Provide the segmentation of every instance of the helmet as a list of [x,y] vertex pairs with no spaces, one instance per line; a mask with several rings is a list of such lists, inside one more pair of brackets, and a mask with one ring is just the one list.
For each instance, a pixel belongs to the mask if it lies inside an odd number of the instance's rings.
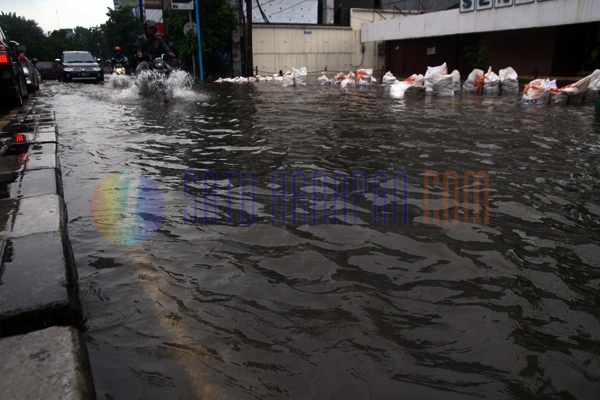
[[114,49],[115,52],[120,52],[121,50],[122,49],[118,46],[117,45]]
[[157,29],[157,23],[153,20],[149,20],[151,19],[144,21],[144,29],[151,28]]

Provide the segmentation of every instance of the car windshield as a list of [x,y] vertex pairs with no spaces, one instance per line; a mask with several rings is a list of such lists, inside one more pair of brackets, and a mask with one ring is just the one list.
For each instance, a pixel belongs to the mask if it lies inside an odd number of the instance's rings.
[[65,53],[64,56],[64,62],[67,63],[92,62],[96,62],[90,53]]

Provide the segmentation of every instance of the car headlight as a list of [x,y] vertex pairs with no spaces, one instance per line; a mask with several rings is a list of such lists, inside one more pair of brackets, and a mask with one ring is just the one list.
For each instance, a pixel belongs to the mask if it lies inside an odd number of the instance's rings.
[[76,68],[70,67],[66,67],[65,66],[64,71],[69,72],[75,71],[73,70]]
[[101,70],[100,67],[92,67],[92,70],[96,72]]

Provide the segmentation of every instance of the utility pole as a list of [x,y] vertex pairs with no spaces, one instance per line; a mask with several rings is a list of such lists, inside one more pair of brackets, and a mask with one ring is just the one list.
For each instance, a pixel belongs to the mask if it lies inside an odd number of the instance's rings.
[[196,15],[196,30],[198,46],[198,53],[199,75],[199,79],[202,84],[204,81],[203,60],[202,55],[201,25],[199,6],[199,0],[194,0],[195,11]]
[[138,0],[138,7],[140,16],[140,20],[143,24],[144,22],[144,15],[143,0]]
[[246,63],[246,77],[253,76],[253,62],[252,39],[252,0],[246,0],[246,24],[245,41]]

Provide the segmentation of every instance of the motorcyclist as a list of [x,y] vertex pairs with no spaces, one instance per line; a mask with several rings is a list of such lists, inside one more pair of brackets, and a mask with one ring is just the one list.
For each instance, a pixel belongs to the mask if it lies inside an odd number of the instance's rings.
[[148,61],[155,59],[166,53],[171,57],[175,56],[161,36],[156,34],[157,32],[157,23],[153,20],[146,20],[144,23],[144,34],[139,36],[138,37],[135,45],[137,57],[141,59],[144,58],[142,62],[140,62],[135,71],[138,72],[149,68],[150,66]]
[[114,49],[114,53],[112,57],[111,58],[111,62],[113,69],[114,69],[117,64],[121,64],[127,71],[128,67],[128,61],[127,57],[123,54],[122,55],[122,50],[120,46],[116,46]]

